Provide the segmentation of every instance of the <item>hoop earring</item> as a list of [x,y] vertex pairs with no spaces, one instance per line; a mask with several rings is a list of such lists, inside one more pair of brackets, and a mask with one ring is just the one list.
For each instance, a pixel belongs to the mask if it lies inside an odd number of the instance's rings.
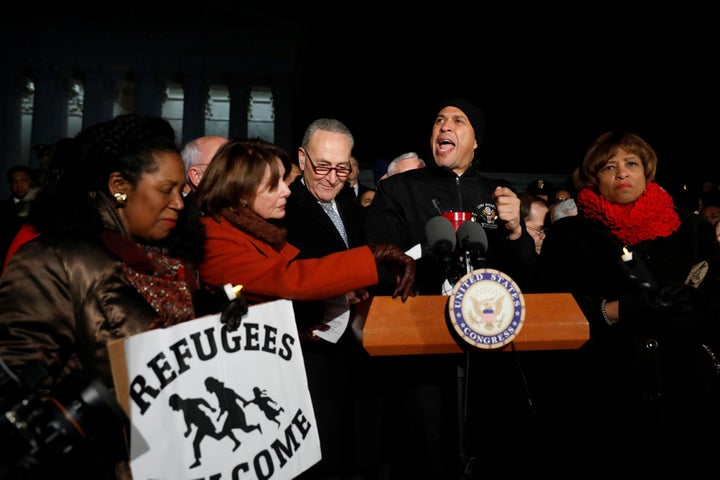
[[118,192],[113,194],[114,197],[116,202],[116,206],[119,207],[124,207],[126,203],[127,199],[127,194],[125,193]]

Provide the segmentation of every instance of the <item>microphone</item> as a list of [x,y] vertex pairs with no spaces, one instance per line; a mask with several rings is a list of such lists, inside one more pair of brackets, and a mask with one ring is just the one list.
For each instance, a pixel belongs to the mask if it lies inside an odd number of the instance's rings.
[[455,229],[450,221],[446,218],[442,216],[437,216],[430,219],[425,226],[425,230],[428,246],[433,257],[442,265],[444,278],[452,286],[462,275],[462,267],[454,251],[456,244],[456,238]]
[[455,229],[447,218],[441,216],[437,216],[430,219],[425,226],[425,231],[428,245],[433,255],[439,258],[447,256],[454,250],[456,243]]
[[465,261],[466,270],[467,274],[476,269],[482,268],[486,265],[485,252],[487,251],[488,241],[484,228],[478,223],[473,221],[466,221],[459,226],[457,232],[457,241],[458,249],[463,252]]

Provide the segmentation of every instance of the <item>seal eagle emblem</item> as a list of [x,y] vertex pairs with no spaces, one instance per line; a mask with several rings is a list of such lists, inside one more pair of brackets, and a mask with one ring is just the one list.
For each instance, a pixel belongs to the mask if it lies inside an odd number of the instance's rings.
[[473,346],[485,349],[493,349],[503,347],[512,341],[522,328],[525,315],[525,303],[523,295],[516,283],[507,275],[497,270],[485,268],[472,271],[460,279],[454,286],[448,306],[451,323],[459,336],[466,342]]

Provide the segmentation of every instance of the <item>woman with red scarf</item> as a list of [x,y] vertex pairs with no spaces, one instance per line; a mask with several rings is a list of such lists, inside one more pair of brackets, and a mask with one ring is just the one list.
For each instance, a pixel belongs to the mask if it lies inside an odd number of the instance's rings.
[[571,291],[590,324],[590,339],[580,350],[569,353],[557,374],[563,378],[553,395],[557,400],[559,438],[567,438],[568,472],[590,465],[605,472],[667,473],[681,468],[686,473],[717,467],[712,453],[720,449],[720,365],[714,355],[720,353],[717,342],[720,319],[720,249],[711,226],[697,215],[676,209],[672,198],[655,180],[658,159],[652,147],[635,133],[607,131],[590,146],[579,168],[573,174],[579,215],[554,225],[543,245],[540,262],[541,284],[555,291]]

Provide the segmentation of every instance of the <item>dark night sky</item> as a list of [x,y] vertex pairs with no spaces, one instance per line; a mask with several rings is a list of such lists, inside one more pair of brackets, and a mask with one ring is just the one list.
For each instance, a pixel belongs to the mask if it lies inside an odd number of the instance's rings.
[[591,141],[605,130],[619,127],[637,131],[656,148],[660,159],[658,177],[661,182],[677,183],[680,178],[692,183],[720,173],[716,142],[720,138],[718,52],[720,30],[709,11],[674,5],[662,11],[656,4],[645,10],[603,3],[600,11],[583,2],[582,12],[562,7],[554,11],[545,3],[530,10],[513,2],[508,8],[489,8],[476,4],[472,8],[440,3],[434,12],[415,7],[404,17],[365,6],[354,11],[333,12],[337,19],[328,18],[331,12],[310,12],[296,6],[292,11],[268,7],[269,12],[306,26],[309,32],[299,100],[296,111],[296,136],[314,117],[333,116],[348,124],[356,138],[355,153],[363,165],[371,165],[377,158],[391,158],[410,149],[426,154],[435,102],[451,94],[462,94],[483,108],[488,128],[479,154],[488,171],[568,173],[578,164]]
[[[478,153],[487,171],[569,174],[579,163],[588,145],[601,133],[614,127],[636,130],[656,148],[660,158],[658,179],[672,189],[682,180],[695,185],[707,177],[720,180],[717,142],[720,138],[720,80],[719,65],[720,28],[710,4],[697,8],[689,2],[653,2],[642,8],[627,0],[616,6],[610,1],[565,3],[531,2],[529,7],[518,2],[435,2],[428,5],[401,6],[369,1],[318,6],[304,2],[227,2],[243,6],[305,26],[307,33],[302,81],[293,119],[296,144],[308,122],[323,115],[338,118],[350,127],[356,138],[355,154],[366,169],[379,158],[388,159],[413,149],[429,160],[429,137],[436,101],[456,93],[468,97],[484,110],[487,123],[485,140]],[[161,22],[174,20],[167,12],[182,10],[204,25],[212,23],[214,8],[227,0],[175,0],[164,5],[158,0],[150,6],[139,0],[125,0],[112,15],[126,14],[128,23],[156,12]],[[77,17],[79,8],[91,16],[86,0],[74,0],[67,4],[49,1],[46,13],[54,16],[53,8]],[[96,11],[107,16],[107,9],[92,3]]]

